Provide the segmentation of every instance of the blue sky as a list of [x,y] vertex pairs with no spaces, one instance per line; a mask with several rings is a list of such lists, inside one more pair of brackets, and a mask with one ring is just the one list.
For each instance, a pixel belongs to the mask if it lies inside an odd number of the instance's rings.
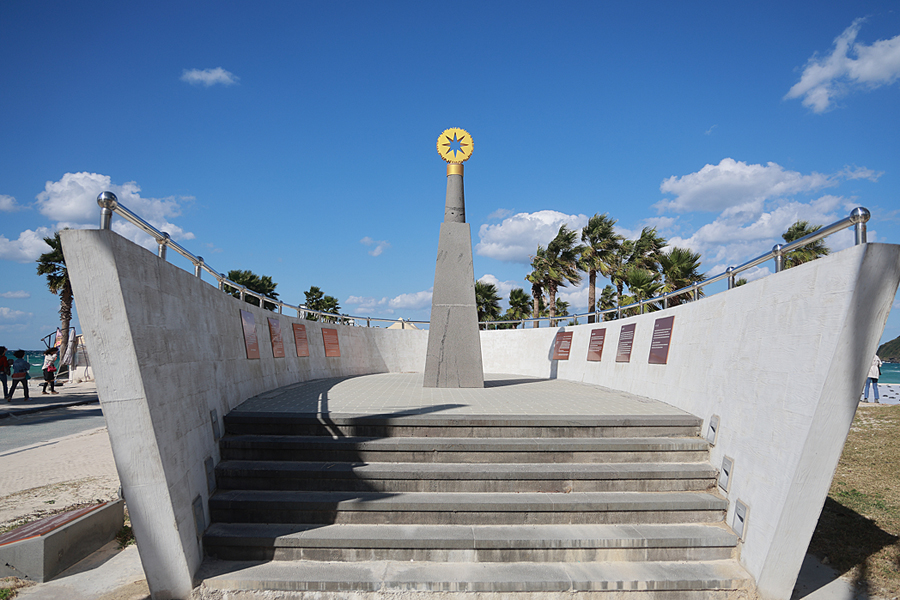
[[[301,303],[304,290],[316,284],[352,314],[427,320],[446,182],[444,165],[434,148],[438,133],[452,126],[470,131],[476,147],[465,171],[467,220],[472,226],[476,277],[497,283],[502,293],[522,286],[536,244],[546,244],[563,222],[578,228],[594,213],[610,213],[625,236],[653,224],[672,243],[701,251],[709,275],[767,252],[797,218],[823,224],[842,218],[857,204],[870,208],[869,241],[900,243],[900,84],[900,14],[895,1],[795,3],[609,2],[382,2],[52,2],[5,0],[0,12],[0,344],[33,349],[58,323],[58,300],[35,273],[34,259],[46,249],[40,239],[61,227],[97,227],[96,194],[108,188],[132,209],[223,273],[234,267],[272,276],[283,301]],[[583,312],[587,294],[585,286],[562,289],[561,297]],[[883,339],[900,336],[900,316],[892,315]],[[118,231],[150,248],[152,243],[118,221]],[[829,239],[833,250],[852,244],[850,233]],[[749,275],[766,276],[772,265]]]

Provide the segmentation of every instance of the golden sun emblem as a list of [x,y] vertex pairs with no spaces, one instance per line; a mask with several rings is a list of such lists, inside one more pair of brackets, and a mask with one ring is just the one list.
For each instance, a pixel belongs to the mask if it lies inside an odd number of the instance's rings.
[[473,151],[473,142],[469,133],[462,129],[458,128],[450,128],[441,133],[437,142],[437,150],[443,160],[451,164],[460,164],[469,159]]

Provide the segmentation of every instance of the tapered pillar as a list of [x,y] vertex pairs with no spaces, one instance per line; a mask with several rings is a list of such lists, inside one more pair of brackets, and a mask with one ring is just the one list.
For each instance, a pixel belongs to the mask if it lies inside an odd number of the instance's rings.
[[444,131],[438,139],[438,152],[447,163],[447,186],[444,221],[441,226],[433,292],[433,298],[423,387],[450,388],[482,388],[484,383],[482,358],[475,293],[475,284],[470,226],[465,221],[465,207],[462,163],[470,157],[473,149],[471,136],[463,130],[455,128]]

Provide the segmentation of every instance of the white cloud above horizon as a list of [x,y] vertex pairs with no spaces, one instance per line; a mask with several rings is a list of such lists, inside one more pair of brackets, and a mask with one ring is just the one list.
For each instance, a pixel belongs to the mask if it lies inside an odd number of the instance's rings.
[[0,307],[0,323],[7,324],[17,324],[33,317],[33,313],[12,309],[5,307]]
[[708,164],[696,172],[681,176],[671,176],[660,183],[660,191],[664,194],[672,194],[676,198],[662,200],[653,205],[660,212],[722,212],[724,217],[736,217],[746,219],[760,214],[766,201],[804,193],[811,193],[825,188],[838,186],[842,180],[865,179],[876,181],[883,173],[862,167],[846,167],[837,173],[825,174],[816,172],[806,175],[785,169],[776,163],[750,164],[730,158],[723,158],[718,165]]
[[24,290],[19,290],[15,291],[12,291],[0,293],[0,297],[4,298],[13,299],[27,299],[31,297],[30,293]]
[[816,52],[807,62],[799,80],[785,95],[785,99],[802,98],[801,103],[819,115],[833,108],[836,99],[858,90],[873,90],[886,85],[891,85],[900,78],[900,35],[868,45],[856,41],[860,29],[866,18],[858,18],[834,40],[832,52],[823,58]]
[[184,69],[180,80],[196,86],[210,87],[217,84],[228,86],[237,84],[239,77],[221,67],[211,69]]
[[566,224],[570,229],[579,230],[588,222],[588,217],[582,214],[570,215],[555,210],[543,210],[532,213],[519,213],[508,217],[498,224],[483,224],[479,229],[479,241],[475,248],[477,255],[506,262],[529,264],[539,244],[545,247],[556,235],[561,225]]
[[23,210],[26,208],[20,205],[19,205],[14,197],[7,195],[0,194],[0,212],[14,212],[19,210]]
[[386,241],[377,241],[367,236],[360,240],[360,243],[366,246],[370,247],[374,246],[375,247],[368,251],[368,254],[374,257],[381,255],[383,251],[392,245]]

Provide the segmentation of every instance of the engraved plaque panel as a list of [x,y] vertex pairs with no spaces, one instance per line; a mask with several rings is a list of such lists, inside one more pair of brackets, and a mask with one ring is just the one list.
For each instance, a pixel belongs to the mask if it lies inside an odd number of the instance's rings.
[[249,359],[260,359],[259,347],[255,323],[254,315],[248,311],[240,310],[247,357]]
[[299,357],[310,357],[308,342],[305,325],[296,323],[292,325],[297,355]]
[[629,324],[621,326],[617,350],[616,362],[630,362],[630,357],[632,349],[636,324]]
[[597,362],[601,360],[605,338],[606,328],[596,329],[592,330],[587,355],[587,361]]
[[650,347],[649,360],[649,364],[666,364],[673,327],[674,315],[656,319]]
[[277,358],[285,356],[285,353],[283,339],[281,333],[280,320],[269,316],[268,322],[272,346],[273,356]]
[[323,328],[322,331],[323,340],[325,348],[325,357],[341,357],[338,334],[337,329],[330,328]]
[[572,332],[558,332],[554,341],[553,360],[568,360],[569,358],[570,351],[573,334]]

